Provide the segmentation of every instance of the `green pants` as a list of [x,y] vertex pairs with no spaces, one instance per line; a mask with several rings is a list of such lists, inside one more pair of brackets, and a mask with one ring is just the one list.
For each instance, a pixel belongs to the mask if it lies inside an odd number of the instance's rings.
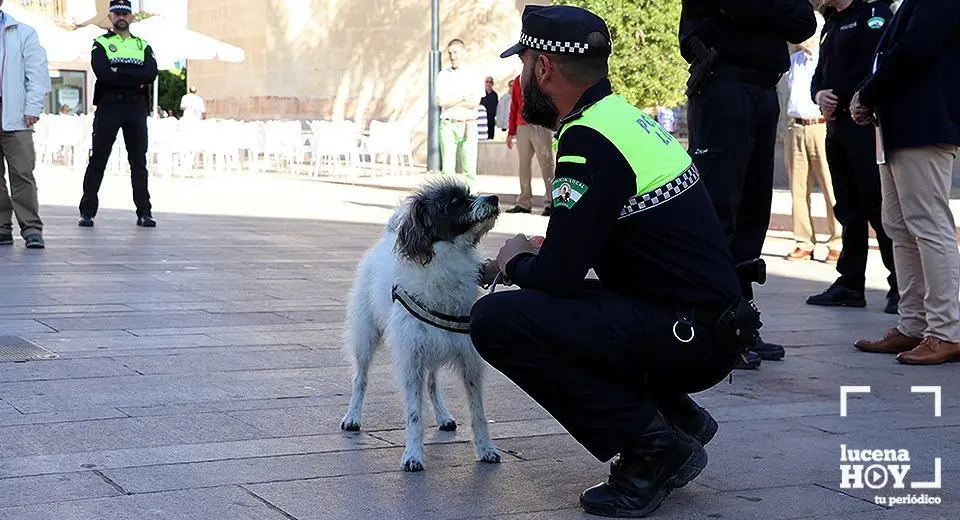
[[464,122],[457,122],[447,119],[441,119],[439,128],[440,146],[442,165],[442,174],[455,176],[458,150],[462,168],[462,172],[468,183],[472,183],[476,178],[478,147],[478,131],[476,121]]

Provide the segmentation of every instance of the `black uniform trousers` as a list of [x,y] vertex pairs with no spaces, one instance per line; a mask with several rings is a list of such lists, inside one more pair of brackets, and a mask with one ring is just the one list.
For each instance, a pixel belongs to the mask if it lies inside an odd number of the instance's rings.
[[152,211],[148,189],[148,175],[146,160],[148,137],[147,128],[148,106],[143,98],[105,98],[98,103],[93,125],[92,148],[83,183],[83,195],[79,206],[80,214],[95,217],[99,206],[98,194],[109,158],[118,133],[122,129],[131,171],[131,179],[134,201],[138,216],[150,216]]
[[835,214],[842,227],[842,251],[837,264],[840,285],[848,289],[858,291],[864,290],[869,246],[868,222],[875,231],[883,263],[890,273],[888,279],[891,288],[897,288],[892,243],[883,228],[881,218],[881,208],[882,196],[879,169],[876,163],[876,136],[874,127],[858,125],[850,119],[849,112],[838,113],[836,120],[828,122],[826,142],[826,153],[831,175],[835,198]]
[[[482,297],[474,306],[471,315],[471,338],[478,352],[489,364],[509,378],[546,410],[582,445],[601,462],[609,460],[619,452],[637,445],[641,436],[650,426],[659,410],[667,419],[690,418],[697,406],[687,394],[707,390],[728,375],[736,362],[736,354],[721,355],[713,350],[711,327],[697,324],[692,342],[684,343],[675,338],[672,331],[678,316],[676,311],[655,303],[629,299],[604,289],[598,284],[591,284],[583,294],[574,298],[564,298],[533,290],[509,290]],[[680,324],[676,334],[685,340],[690,337],[690,327]]]
[[[723,229],[728,237],[734,261],[740,263],[761,257],[762,248],[770,221],[773,187],[774,160],[780,107],[775,85],[767,86],[745,81],[723,71],[717,71],[703,87],[702,92],[689,97],[689,150],[707,188]],[[752,288],[746,285],[745,299],[753,299]]]

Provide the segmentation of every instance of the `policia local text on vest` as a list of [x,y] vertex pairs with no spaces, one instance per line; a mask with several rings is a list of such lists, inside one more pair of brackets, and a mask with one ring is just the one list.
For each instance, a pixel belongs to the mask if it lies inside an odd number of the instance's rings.
[[122,129],[132,176],[133,199],[136,206],[138,226],[155,227],[148,188],[148,173],[146,164],[147,142],[147,123],[150,88],[158,73],[157,64],[152,49],[146,41],[133,35],[125,37],[111,31],[95,39],[92,51],[91,64],[97,78],[93,101],[97,108],[94,120],[92,150],[83,183],[83,196],[79,206],[81,227],[92,227],[99,205],[98,194],[109,158],[118,133]]

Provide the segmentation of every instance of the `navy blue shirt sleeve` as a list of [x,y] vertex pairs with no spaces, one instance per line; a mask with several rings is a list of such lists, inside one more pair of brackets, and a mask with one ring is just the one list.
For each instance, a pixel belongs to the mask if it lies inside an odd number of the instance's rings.
[[891,94],[895,84],[903,79],[915,76],[918,69],[922,69],[932,61],[951,39],[960,35],[960,3],[956,0],[910,0],[914,4],[905,30],[884,50],[878,70],[865,80],[860,92],[860,101],[864,106],[872,108],[879,97],[887,97]]
[[804,41],[816,32],[817,25],[812,5],[806,0],[712,0],[716,5],[729,17],[740,24],[775,32],[791,43],[798,44]]
[[597,131],[583,126],[574,126],[565,131],[558,148],[554,187],[554,207],[542,247],[537,255],[526,255],[513,259],[506,267],[506,275],[515,284],[524,289],[535,289],[560,296],[575,295],[583,290],[586,274],[593,266],[628,199],[636,194],[636,178],[627,162],[617,148]]

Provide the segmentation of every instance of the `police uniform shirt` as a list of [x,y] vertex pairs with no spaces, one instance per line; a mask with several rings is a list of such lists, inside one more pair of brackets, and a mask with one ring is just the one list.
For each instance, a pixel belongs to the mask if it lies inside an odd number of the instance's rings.
[[781,0],[774,2],[767,0],[683,0],[680,24],[681,54],[689,64],[694,62],[695,56],[690,46],[684,43],[688,36],[698,36],[706,47],[718,49],[719,62],[751,69],[775,76],[786,72],[789,68],[789,55],[787,41],[800,44],[816,32],[816,20],[809,0]]
[[93,101],[95,105],[108,93],[131,96],[145,100],[149,97],[149,85],[157,78],[158,68],[152,48],[145,40],[134,36],[125,39],[109,30],[106,34],[94,40],[91,56],[91,66],[97,78]]
[[[693,163],[680,145],[650,117],[641,117],[635,122],[663,146],[677,146],[680,150],[667,152],[663,155],[682,162],[687,171],[675,180],[676,190],[648,192],[646,198],[638,196],[638,176],[626,157],[611,140],[590,126],[573,124],[591,107],[613,93],[609,81],[603,80],[586,91],[570,114],[561,121],[561,134],[557,148],[557,164],[553,189],[553,213],[549,222],[545,240],[538,254],[517,256],[506,267],[506,275],[518,286],[559,295],[575,295],[583,289],[588,271],[593,268],[605,289],[631,297],[651,299],[666,304],[728,304],[741,295],[730,252],[702,182],[692,182],[696,170],[685,166]],[[662,202],[643,211],[635,211],[650,197]]]
[[869,76],[872,70],[874,52],[893,14],[885,2],[868,3],[863,0],[854,0],[847,9],[835,13],[827,18],[821,38],[820,60],[811,85],[811,98],[815,97],[817,92],[831,89],[838,98],[838,111],[847,112],[853,96],[863,80]]

